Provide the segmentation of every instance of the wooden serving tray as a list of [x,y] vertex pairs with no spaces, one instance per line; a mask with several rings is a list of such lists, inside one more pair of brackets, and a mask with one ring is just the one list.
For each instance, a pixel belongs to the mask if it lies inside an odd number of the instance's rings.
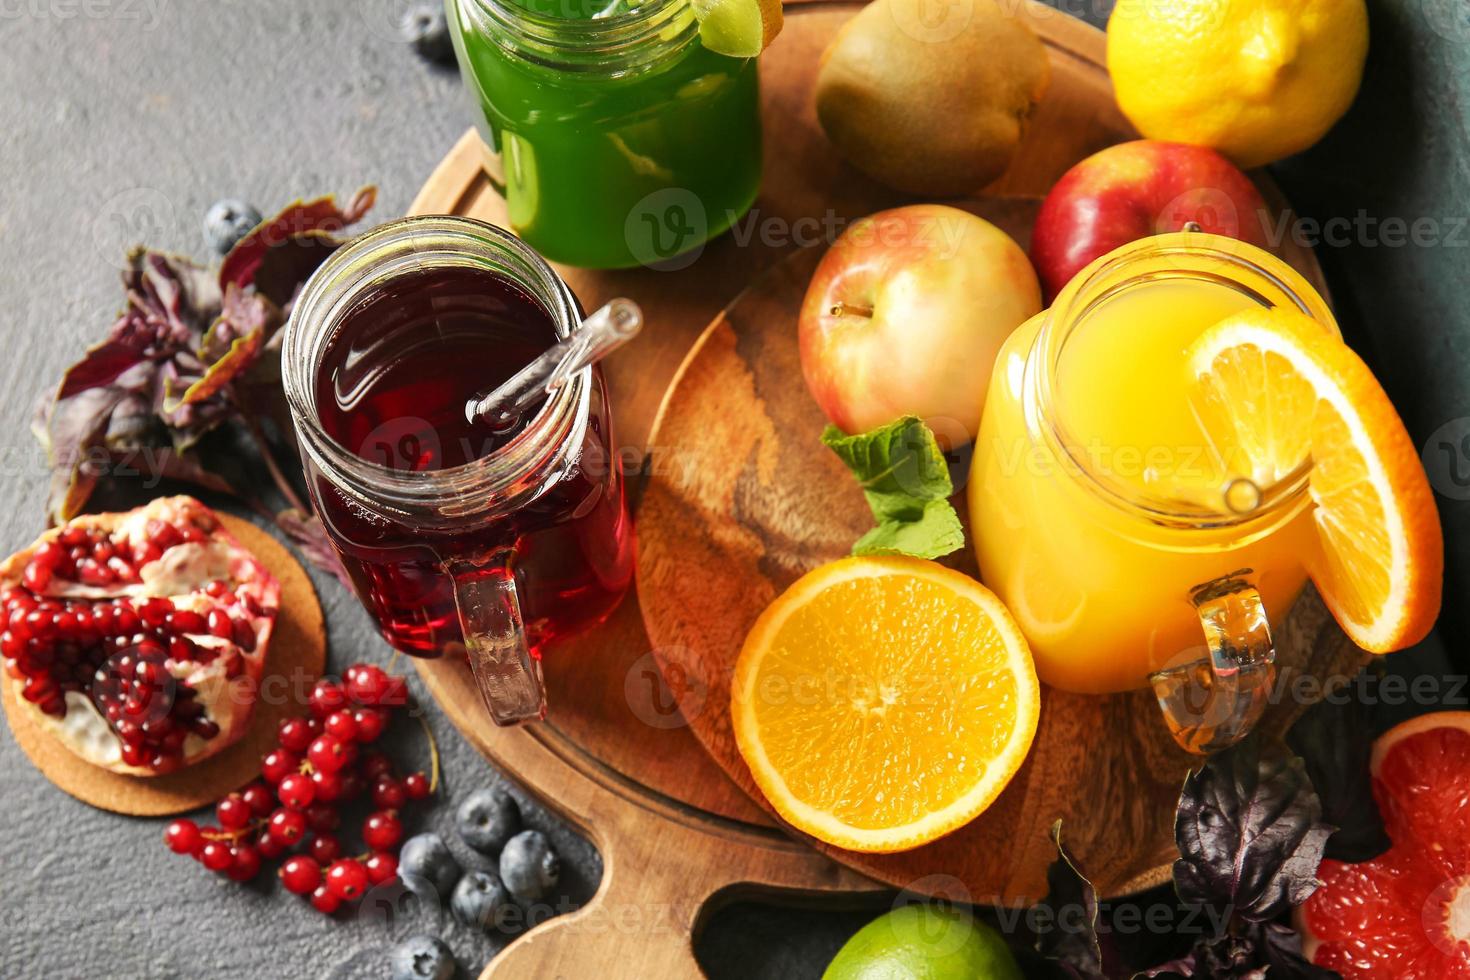
[[[420,674],[454,725],[496,765],[511,773],[592,839],[605,859],[602,886],[586,907],[532,929],[493,960],[484,977],[594,976],[611,979],[698,976],[690,939],[713,903],[765,888],[791,897],[848,895],[877,890],[880,885],[788,836],[750,795],[750,780],[729,744],[725,703],[729,679],[672,670],[666,683],[658,665],[695,664],[707,653],[682,630],[660,631],[657,645],[644,629],[644,614],[653,606],[634,593],[602,627],[549,651],[545,666],[552,710],[548,722],[520,729],[495,729],[481,703],[465,663],[418,660]],[[687,354],[686,378],[751,327],[752,299],[736,302],[743,288],[769,274],[748,296],[759,297],[773,282],[794,289],[802,263],[816,260],[780,234],[800,218],[838,223],[912,200],[881,187],[842,162],[816,124],[811,96],[819,55],[860,2],[788,5],[786,28],[761,59],[766,178],[741,244],[731,233],[709,244],[691,266],[675,272],[560,270],[589,310],[620,294],[641,303],[648,323],[637,341],[605,363],[618,444],[633,471],[645,463],[648,500],[667,500],[681,461],[653,436],[654,418]],[[1075,161],[1108,144],[1135,137],[1111,99],[1101,32],[1051,8],[1032,3],[1016,8],[1046,43],[1053,70],[1051,86],[1007,175],[986,191],[995,195],[1038,199]],[[1103,820],[1118,834],[1149,831],[1106,876],[1105,892],[1116,893],[1164,881],[1172,854],[1168,835],[1157,833],[1172,817],[1173,799],[1162,791],[1185,762],[1165,748],[1163,757],[1142,762],[1157,779],[1142,797],[1127,792],[1135,760],[1103,777],[1116,811]],[[459,214],[505,224],[505,205],[482,175],[480,138],[470,130],[444,159],[412,205],[411,214]],[[943,873],[923,880],[911,868],[838,853],[832,856],[885,880],[926,890],[952,892],[957,881],[975,901],[1034,899],[1042,893],[1029,870],[992,886],[969,865],[924,859]],[[1016,836],[1001,843],[1025,870],[1045,866],[1045,824],[1063,814],[1040,805],[1009,825]],[[1116,839],[1075,826],[1068,835],[1087,858],[1103,858]],[[1072,724],[1079,738],[1094,742],[1107,718],[1052,712],[1049,724]],[[667,583],[668,538],[655,536],[665,546],[640,562],[646,585]],[[771,579],[752,582],[752,595],[765,595],[798,572],[798,562]],[[1287,257],[1320,283],[1314,261],[1307,253]],[[683,440],[671,407],[659,432]],[[684,405],[692,390],[686,385],[669,394],[670,405]],[[834,546],[829,539],[801,560],[814,561]],[[784,394],[793,406],[806,395],[799,383]],[[724,425],[738,435],[742,419],[731,416]],[[1280,195],[1263,180],[1268,199]]]

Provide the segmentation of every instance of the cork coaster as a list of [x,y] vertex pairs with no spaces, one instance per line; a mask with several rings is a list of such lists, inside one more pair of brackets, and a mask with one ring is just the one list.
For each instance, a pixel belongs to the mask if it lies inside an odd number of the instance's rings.
[[258,775],[260,757],[274,746],[280,720],[304,713],[311,688],[326,665],[325,621],[313,587],[302,565],[275,538],[252,523],[227,514],[217,514],[224,525],[281,583],[281,601],[261,680],[260,694],[246,736],[216,756],[178,771],[157,777],[135,777],[110,772],[82,760],[41,729],[19,706],[17,685],[5,674],[0,682],[0,696],[13,737],[30,760],[51,782],[74,797],[97,808],[133,816],[165,816],[193,810],[245,785]]

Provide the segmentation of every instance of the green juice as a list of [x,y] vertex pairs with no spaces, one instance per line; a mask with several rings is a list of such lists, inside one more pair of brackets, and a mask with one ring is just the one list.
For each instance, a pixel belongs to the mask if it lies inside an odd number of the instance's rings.
[[760,186],[761,150],[756,59],[737,59],[715,54],[702,47],[687,0],[652,0],[633,8],[591,0],[446,0],[458,57],[467,87],[483,113],[482,134],[491,152],[485,168],[507,200],[512,231],[549,259],[574,266],[608,268],[659,264],[687,252],[722,232],[748,210]]

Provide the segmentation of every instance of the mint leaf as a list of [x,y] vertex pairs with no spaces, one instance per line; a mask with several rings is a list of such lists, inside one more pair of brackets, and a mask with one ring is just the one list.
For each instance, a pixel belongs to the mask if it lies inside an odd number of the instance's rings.
[[947,500],[954,490],[946,464],[935,437],[920,418],[907,416],[863,434],[849,436],[830,424],[822,435],[822,442],[839,457],[859,481],[878,526],[863,536],[853,548],[854,555],[897,554],[933,559],[963,548],[965,537],[957,514]]

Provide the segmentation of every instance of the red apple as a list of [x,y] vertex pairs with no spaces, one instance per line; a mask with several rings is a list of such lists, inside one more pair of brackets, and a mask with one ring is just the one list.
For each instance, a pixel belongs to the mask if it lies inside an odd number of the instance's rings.
[[1010,332],[1041,309],[1040,285],[1023,250],[1002,230],[970,213],[942,205],[914,205],[881,212],[857,221],[840,236],[820,262],[809,285],[798,323],[801,364],[808,387],[827,417],[849,435],[867,431],[909,414],[923,417],[945,444],[962,445],[976,435],[995,356]]
[[1248,177],[1213,148],[1160,141],[1140,140],[1111,146],[1079,162],[1060,179],[1045,198],[1033,230],[1030,254],[1050,299],[1078,272],[1097,258],[1125,244],[1152,235],[1183,230],[1192,221],[1203,231],[1266,246],[1266,205]]

